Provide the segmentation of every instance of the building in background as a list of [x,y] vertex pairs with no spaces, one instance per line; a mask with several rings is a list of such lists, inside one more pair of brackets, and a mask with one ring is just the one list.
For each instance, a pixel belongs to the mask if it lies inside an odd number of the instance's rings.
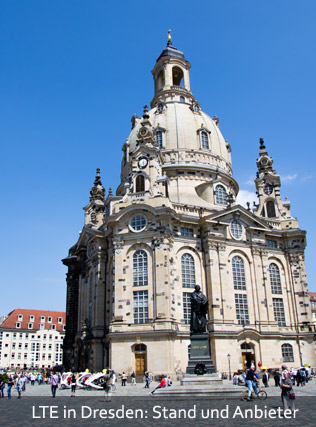
[[15,309],[5,317],[4,321],[0,326],[0,367],[3,369],[23,369],[36,368],[34,369],[48,368],[62,364],[63,352],[62,346],[65,333],[65,312],[61,312],[42,310]]
[[288,199],[281,200],[280,192],[281,182],[262,138],[260,142],[255,183],[259,203],[246,209],[235,202],[240,187],[233,177],[230,145],[221,134],[218,117],[206,115],[190,90],[190,64],[170,40],[158,58],[152,71],[155,88],[150,110],[145,106],[142,117],[132,116],[132,130],[122,148],[121,182],[114,196],[110,187],[106,196],[98,168],[88,204],[85,208],[85,224],[79,238],[63,262],[68,267],[67,282],[67,326],[64,344],[64,363],[67,368],[98,370],[109,366],[115,370],[142,374],[147,370],[155,374],[177,375],[186,371],[190,341],[190,294],[198,283],[209,300],[208,327],[212,359],[218,371],[228,371],[229,358],[233,371],[259,362],[273,368],[288,362],[296,366],[305,363],[315,366],[314,334],[304,260],[307,233],[300,229],[296,218],[292,216]]

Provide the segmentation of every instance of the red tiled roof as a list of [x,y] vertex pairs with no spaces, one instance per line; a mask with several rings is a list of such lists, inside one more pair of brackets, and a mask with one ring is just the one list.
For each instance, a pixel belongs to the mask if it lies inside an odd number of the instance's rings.
[[[29,331],[36,330],[40,330],[40,323],[44,323],[44,329],[48,329],[51,330],[51,325],[54,324],[56,325],[56,330],[62,333],[63,329],[63,325],[65,324],[66,314],[65,312],[52,311],[44,310],[20,309],[15,309],[10,313],[5,321],[0,325],[0,329],[30,330]],[[23,320],[18,320],[18,315],[23,315]],[[28,327],[28,323],[32,323],[34,326],[30,329]],[[30,321],[30,317],[32,314],[34,317],[34,322]],[[20,328],[16,328],[16,322],[20,322]],[[52,322],[48,322],[47,320],[48,316],[52,318]],[[62,324],[58,323],[58,318],[62,318]],[[45,322],[41,322],[41,317],[45,317]]]
[[316,292],[309,292],[310,300],[316,300]]

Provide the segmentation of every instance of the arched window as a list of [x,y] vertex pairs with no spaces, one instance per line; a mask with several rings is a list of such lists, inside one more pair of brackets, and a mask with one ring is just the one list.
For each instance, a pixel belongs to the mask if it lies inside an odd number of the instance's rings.
[[135,344],[134,347],[134,352],[146,352],[147,349],[145,344]]
[[283,362],[294,362],[294,358],[292,345],[288,344],[283,344],[281,347]]
[[271,288],[271,292],[274,294],[282,294],[281,281],[280,277],[280,273],[279,269],[277,265],[273,263],[272,262],[269,266],[269,271]]
[[266,204],[267,217],[269,218],[276,217],[275,205],[273,201],[269,200]]
[[143,175],[138,175],[136,178],[136,192],[144,192],[145,190],[145,179]]
[[185,102],[185,98],[182,96],[180,96],[180,102],[183,103]]
[[227,205],[227,193],[225,187],[221,185],[217,185],[215,189],[215,202],[216,204]]
[[164,104],[163,103],[159,103],[157,107],[157,111],[158,113],[162,113],[164,110]]
[[182,255],[181,259],[182,279],[182,286],[184,287],[193,288],[195,285],[195,271],[194,260],[193,258],[190,254],[186,253]]
[[203,131],[202,131],[200,135],[201,141],[201,147],[205,149],[209,149],[209,141],[207,132]]
[[182,86],[183,82],[183,71],[178,67],[173,67],[172,72],[173,85],[178,86]]
[[233,279],[234,289],[241,290],[246,290],[246,285],[245,274],[244,263],[243,259],[238,256],[234,256],[232,260],[232,265]]
[[157,131],[156,134],[156,141],[158,148],[163,148],[163,135],[162,131]]
[[139,250],[134,253],[133,258],[133,286],[144,286],[148,285],[148,260],[146,252],[143,250]]
[[158,75],[156,81],[156,89],[157,91],[163,88],[164,84],[164,75],[163,70],[161,70]]

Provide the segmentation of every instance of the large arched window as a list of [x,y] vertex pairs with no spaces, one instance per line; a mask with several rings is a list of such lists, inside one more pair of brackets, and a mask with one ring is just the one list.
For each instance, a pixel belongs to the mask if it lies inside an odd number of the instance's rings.
[[292,345],[288,344],[283,344],[281,347],[283,362],[294,362],[293,348]]
[[274,294],[282,294],[281,281],[280,277],[280,273],[279,269],[277,265],[273,263],[272,262],[269,266],[269,271],[271,288],[271,292]]
[[219,184],[219,185],[216,186],[215,191],[215,202],[216,204],[227,205],[227,194],[226,190],[224,186]]
[[195,285],[195,271],[194,260],[193,258],[190,254],[186,253],[182,255],[181,260],[182,280],[182,286],[184,287],[193,288]]
[[144,192],[145,190],[145,179],[143,175],[138,175],[136,178],[136,192]]
[[146,252],[142,250],[139,250],[134,253],[133,258],[133,286],[143,286],[148,285],[148,260]]
[[205,149],[209,149],[209,140],[207,132],[203,131],[200,133],[201,143],[201,147]]
[[266,203],[266,207],[267,217],[270,218],[276,217],[275,205],[273,201],[271,200]]
[[243,259],[238,256],[234,256],[232,260],[232,267],[233,277],[234,289],[241,290],[246,290],[246,285],[245,274],[244,263]]

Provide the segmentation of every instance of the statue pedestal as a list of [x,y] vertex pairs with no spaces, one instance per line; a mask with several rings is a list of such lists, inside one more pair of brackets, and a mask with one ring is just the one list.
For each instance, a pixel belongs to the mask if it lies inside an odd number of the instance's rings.
[[[208,333],[204,333],[200,334],[191,334],[191,345],[190,356],[187,369],[186,370],[186,374],[194,374],[194,369],[198,363],[202,363],[206,366],[207,374],[215,373],[216,371],[213,363],[211,358],[209,346],[209,337]],[[201,375],[202,378],[205,375]]]

